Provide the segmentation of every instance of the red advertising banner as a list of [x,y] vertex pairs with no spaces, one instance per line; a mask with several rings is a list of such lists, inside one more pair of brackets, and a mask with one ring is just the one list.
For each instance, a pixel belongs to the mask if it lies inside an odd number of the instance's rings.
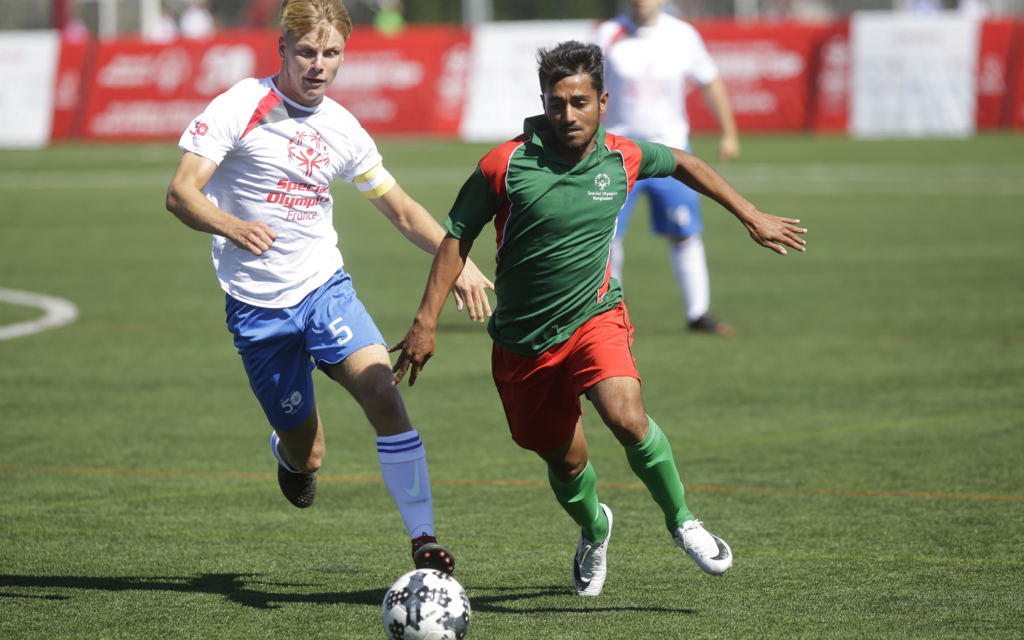
[[1002,121],[1005,126],[1009,126],[1015,129],[1024,129],[1024,22],[1017,22],[1014,27],[1010,51],[1009,80],[1008,94],[1004,109]]
[[1004,105],[1009,95],[1009,75],[1010,51],[1015,24],[1012,20],[984,21],[981,26],[978,56],[977,83],[977,103],[976,120],[978,129],[994,129],[1001,127]]
[[[821,26],[785,23],[736,23],[731,21],[695,22],[695,27],[702,36],[727,88],[739,130],[801,130],[808,127],[811,65],[822,30]],[[693,130],[714,130],[718,128],[717,121],[696,87],[688,87],[687,108]]]
[[421,27],[409,26],[397,37],[387,37],[369,28],[356,28],[346,45],[345,60],[327,95],[347,108],[369,132],[390,134],[411,133],[457,135],[467,91],[470,68],[470,36],[468,31],[451,27]]
[[813,78],[814,87],[811,98],[810,128],[816,131],[826,133],[845,133],[847,129],[850,94],[852,56],[849,41],[849,22],[842,22],[825,28],[822,33],[820,42],[815,56]]
[[[57,140],[80,136],[93,139],[176,139],[212,99],[245,77],[268,77],[279,69],[276,31],[227,31],[208,41],[179,41],[165,46],[129,39],[104,42],[63,42],[56,80],[52,139]],[[722,73],[740,130],[846,132],[850,98],[851,62],[848,22],[814,25],[709,21],[695,24]],[[345,61],[327,95],[349,109],[372,134],[401,134],[458,135],[471,74],[470,31],[446,26],[410,26],[399,37],[387,37],[368,27],[357,27],[348,41]],[[996,19],[982,24],[977,71],[977,123],[981,129],[1010,126],[1024,129],[1024,23]],[[717,130],[717,122],[696,87],[688,87],[687,106],[694,131]]]
[[[212,99],[244,78],[272,76],[280,67],[276,32],[220,33],[215,39],[204,41],[179,41],[169,45],[154,45],[135,40],[121,40],[99,44],[91,75],[91,89],[84,111],[83,136],[95,139],[176,139]],[[431,133],[453,135],[458,132],[469,72],[469,34],[462,29],[443,27],[409,27],[398,38],[388,38],[369,28],[357,28],[347,42],[344,62],[327,95],[349,109],[370,133]]]
[[176,139],[213,98],[246,77],[272,75],[279,67],[275,36],[264,32],[221,34],[215,40],[199,41],[181,40],[169,45],[148,44],[137,40],[118,40],[99,44],[92,71],[89,96],[85,109],[83,136],[94,139],[141,138]]
[[84,100],[87,86],[83,81],[89,57],[95,50],[95,42],[89,39],[70,40],[66,38],[61,41],[61,47],[54,90],[53,115],[50,140],[65,140],[77,136],[79,132],[75,130],[78,116]]

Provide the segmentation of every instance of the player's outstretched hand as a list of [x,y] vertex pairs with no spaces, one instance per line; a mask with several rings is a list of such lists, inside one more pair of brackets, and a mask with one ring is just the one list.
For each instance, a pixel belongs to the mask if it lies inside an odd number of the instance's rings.
[[754,210],[754,214],[741,218],[753,241],[782,255],[787,255],[786,246],[790,247],[799,251],[805,251],[806,241],[797,234],[807,233],[807,229],[798,227],[800,220],[779,217]]
[[258,256],[267,251],[277,238],[276,232],[268,225],[261,221],[244,222],[239,219],[239,223],[228,237],[235,245],[242,249],[247,250]]
[[420,372],[435,351],[435,340],[434,331],[421,326],[418,322],[414,322],[413,326],[402,340],[389,348],[388,353],[401,352],[392,370],[394,376],[393,385],[397,386],[409,371],[409,387],[414,384]]
[[492,314],[492,312],[486,290],[494,291],[494,284],[484,276],[473,262],[468,258],[461,274],[455,284],[452,291],[456,301],[457,310],[461,311],[464,306],[467,308],[471,321],[485,322]]

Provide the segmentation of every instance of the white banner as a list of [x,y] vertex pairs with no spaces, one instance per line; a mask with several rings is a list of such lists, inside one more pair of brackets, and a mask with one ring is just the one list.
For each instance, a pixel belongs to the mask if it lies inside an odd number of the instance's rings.
[[460,129],[460,138],[467,141],[505,141],[521,134],[524,118],[542,113],[536,58],[537,48],[554,46],[566,40],[590,42],[597,22],[587,21],[553,21],[485,23],[473,27],[471,48],[470,85]]
[[0,147],[43,147],[49,142],[53,113],[53,97],[60,47],[59,33],[55,31],[24,31],[20,32],[0,32]]
[[976,86],[979,22],[955,13],[927,16],[882,12],[855,13],[851,21],[852,85],[849,130],[854,137],[891,137],[968,136],[975,132]]

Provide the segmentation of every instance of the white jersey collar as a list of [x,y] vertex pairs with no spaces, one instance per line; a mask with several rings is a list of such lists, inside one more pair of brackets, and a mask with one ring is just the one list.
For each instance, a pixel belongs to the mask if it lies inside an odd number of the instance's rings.
[[[323,103],[323,99],[319,104],[314,107],[310,107],[299,104],[289,98],[279,90],[274,79],[278,76],[276,75],[269,77],[270,86],[273,91],[285,102],[290,106],[307,113],[312,114],[318,111]],[[323,98],[326,99],[326,94]]]

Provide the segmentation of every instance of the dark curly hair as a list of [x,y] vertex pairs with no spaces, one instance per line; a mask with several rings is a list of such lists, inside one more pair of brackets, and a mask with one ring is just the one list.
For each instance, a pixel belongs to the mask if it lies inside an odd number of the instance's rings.
[[542,92],[561,80],[579,74],[588,74],[599,96],[604,93],[604,77],[603,56],[600,48],[593,44],[587,44],[572,40],[563,42],[551,49],[540,48],[537,53],[538,73]]

